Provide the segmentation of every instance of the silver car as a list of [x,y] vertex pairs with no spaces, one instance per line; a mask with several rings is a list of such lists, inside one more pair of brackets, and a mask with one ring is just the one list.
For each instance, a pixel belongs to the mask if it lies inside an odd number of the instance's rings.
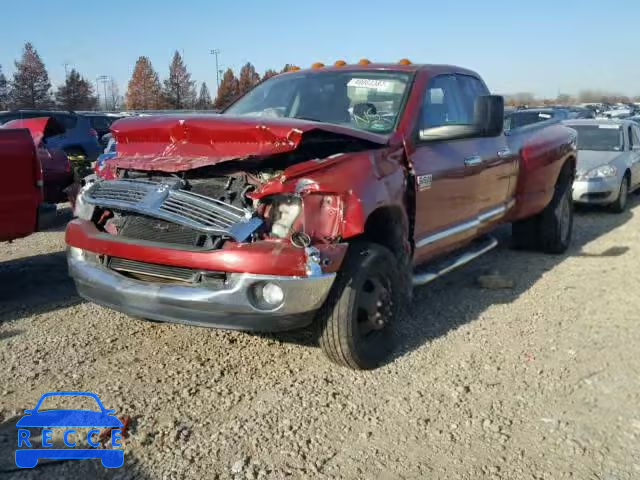
[[640,126],[634,122],[623,120],[590,119],[588,120],[572,120],[563,122],[568,126],[576,130],[578,134],[577,140],[578,154],[576,177],[573,186],[573,201],[579,203],[609,205],[615,212],[622,212],[626,208],[628,194],[640,186]]

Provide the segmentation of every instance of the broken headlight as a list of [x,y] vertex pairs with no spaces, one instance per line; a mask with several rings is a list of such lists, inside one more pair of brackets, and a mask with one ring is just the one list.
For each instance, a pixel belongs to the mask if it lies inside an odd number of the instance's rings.
[[90,204],[86,202],[85,197],[87,190],[93,185],[94,181],[88,181],[80,190],[77,195],[74,210],[74,216],[82,220],[91,220],[94,214],[95,206]]
[[286,238],[290,235],[293,226],[302,211],[302,201],[299,196],[289,195],[272,198],[270,213],[271,233],[275,236],[281,238]]

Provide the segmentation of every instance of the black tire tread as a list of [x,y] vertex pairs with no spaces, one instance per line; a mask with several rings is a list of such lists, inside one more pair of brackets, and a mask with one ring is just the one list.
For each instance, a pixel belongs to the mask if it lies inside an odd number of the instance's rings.
[[[571,237],[571,231],[573,227],[573,214],[571,217],[571,223],[569,237],[565,243],[561,237],[561,229],[556,210],[560,203],[566,196],[571,194],[572,177],[568,179],[560,179],[555,188],[553,197],[543,211],[536,215],[513,223],[512,228],[513,246],[517,249],[533,250],[551,254],[557,254],[564,253],[567,249],[569,245]],[[568,198],[571,203],[571,208],[573,208],[572,198]]]
[[319,344],[327,357],[335,363],[357,370],[374,368],[378,365],[367,363],[364,359],[359,358],[353,342],[354,338],[353,323],[345,320],[351,317],[353,308],[357,297],[357,292],[353,286],[354,279],[362,272],[363,255],[377,257],[380,261],[386,256],[391,265],[398,265],[393,254],[386,248],[378,244],[362,241],[358,241],[351,244],[343,265],[326,300],[318,313],[317,320]]
[[[561,229],[560,224],[556,218],[556,209],[560,203],[566,196],[571,194],[571,184],[562,184],[557,185],[553,197],[551,201],[541,214],[539,233],[539,249],[545,253],[556,254],[564,253],[567,249],[569,245],[564,243],[561,238]],[[573,208],[572,198],[568,200]],[[569,242],[571,237],[571,231],[569,234]]]

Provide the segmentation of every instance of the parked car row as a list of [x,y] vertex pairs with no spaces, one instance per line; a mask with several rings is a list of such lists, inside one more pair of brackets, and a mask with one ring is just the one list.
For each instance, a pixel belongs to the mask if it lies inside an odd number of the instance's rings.
[[65,152],[72,162],[94,162],[102,151],[105,145],[100,142],[101,137],[109,132],[111,124],[122,116],[111,114],[87,113],[80,114],[66,111],[32,110],[17,110],[6,112],[0,112],[0,126],[10,121],[49,117],[54,118],[63,128],[58,134],[48,137],[46,141],[47,147],[59,149]]
[[594,119],[595,120],[565,121],[565,125],[575,130],[578,134],[577,138],[578,158],[576,176],[573,186],[573,200],[578,203],[585,203],[607,205],[620,214],[627,206],[628,194],[640,188],[640,126],[635,122],[624,120]]

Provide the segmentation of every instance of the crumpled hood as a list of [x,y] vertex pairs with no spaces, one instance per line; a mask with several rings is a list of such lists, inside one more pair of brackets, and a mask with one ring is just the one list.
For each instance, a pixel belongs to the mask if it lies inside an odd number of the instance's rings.
[[293,151],[298,147],[304,135],[311,131],[318,130],[383,145],[387,143],[386,136],[330,124],[285,118],[242,117],[225,115],[164,115],[160,116],[125,118],[114,123],[111,129],[117,141],[117,157],[109,162],[115,168],[171,172],[184,171],[235,159],[271,155]]
[[625,152],[609,151],[579,150],[578,155],[576,169],[579,174],[587,172],[597,167],[608,164],[613,162],[626,153]]

